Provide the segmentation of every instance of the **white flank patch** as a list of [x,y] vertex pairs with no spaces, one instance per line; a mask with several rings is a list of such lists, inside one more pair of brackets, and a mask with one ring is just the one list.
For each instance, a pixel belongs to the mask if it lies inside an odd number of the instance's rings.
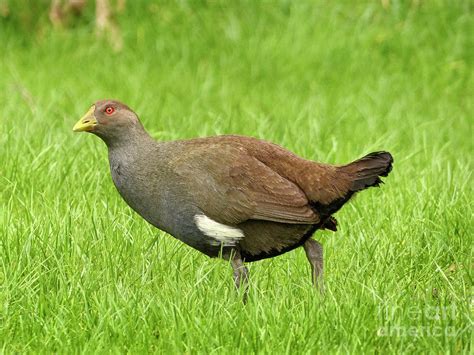
[[238,228],[232,227],[215,221],[205,215],[201,214],[202,215],[195,215],[194,218],[195,223],[199,230],[206,235],[216,240],[210,243],[217,246],[221,245],[225,246],[235,246],[238,241],[242,239],[244,235],[243,231]]

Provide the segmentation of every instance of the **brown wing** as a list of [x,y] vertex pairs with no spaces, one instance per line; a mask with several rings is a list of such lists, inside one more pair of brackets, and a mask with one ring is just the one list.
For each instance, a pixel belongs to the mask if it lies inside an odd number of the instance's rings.
[[246,148],[247,153],[266,165],[271,169],[287,180],[292,182],[303,191],[307,199],[312,202],[314,208],[319,205],[324,206],[340,200],[346,196],[350,189],[352,182],[350,178],[339,170],[334,166],[304,159],[282,147],[273,143],[250,137],[228,135],[200,139],[202,142],[209,141],[239,145]]
[[319,222],[319,217],[309,206],[307,197],[298,186],[281,176],[262,162],[249,155],[242,146],[222,143],[190,144],[185,147],[180,157],[172,161],[172,167],[177,176],[178,183],[182,183],[183,188],[192,186],[187,197],[208,216],[222,223],[233,224],[238,224],[248,220],[262,220],[293,224],[314,224]]

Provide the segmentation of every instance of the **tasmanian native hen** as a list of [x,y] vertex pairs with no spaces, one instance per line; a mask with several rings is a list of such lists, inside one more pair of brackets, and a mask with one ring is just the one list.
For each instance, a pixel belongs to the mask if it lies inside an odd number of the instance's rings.
[[231,135],[162,142],[155,141],[145,130],[135,113],[127,106],[117,101],[103,100],[95,103],[73,128],[75,132],[86,131],[99,136],[107,145],[112,179],[118,191],[126,202],[149,223],[211,257],[222,257],[230,261],[233,268],[234,280],[237,287],[244,286],[247,291],[248,271],[244,263],[277,256],[299,247],[303,246],[312,269],[312,278],[315,285],[322,287],[323,265],[323,246],[311,238],[317,229],[336,230],[337,223],[333,215],[357,192],[372,186],[378,186],[391,170],[393,159],[389,152],[374,152],[347,165],[337,166],[306,160],[275,144],[249,137]]

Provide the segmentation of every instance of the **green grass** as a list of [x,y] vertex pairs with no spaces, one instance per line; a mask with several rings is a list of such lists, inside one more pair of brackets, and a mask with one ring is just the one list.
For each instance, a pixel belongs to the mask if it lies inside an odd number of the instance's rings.
[[[128,15],[119,17],[124,38],[124,49],[117,53],[103,40],[96,40],[91,21],[80,20],[67,30],[51,31],[43,14],[27,27],[30,17],[0,19],[0,277],[0,352],[77,353],[105,352],[212,353],[345,353],[402,352],[469,353],[472,349],[472,234],[473,74],[472,7],[468,1],[392,1],[387,9],[378,2],[362,5],[321,2],[246,2],[239,5],[212,2],[156,4],[130,1]],[[105,145],[92,135],[72,133],[72,126],[95,99],[118,98],[133,107],[154,137],[164,140],[230,133],[260,137],[282,145],[304,157],[330,163],[346,163],[374,150],[389,150],[395,157],[394,170],[381,188],[363,192],[337,214],[340,231],[315,233],[325,246],[326,294],[322,298],[310,287],[309,266],[301,249],[274,259],[250,264],[251,288],[249,303],[244,307],[233,288],[230,266],[226,262],[210,259],[148,225],[121,200],[110,179]]]

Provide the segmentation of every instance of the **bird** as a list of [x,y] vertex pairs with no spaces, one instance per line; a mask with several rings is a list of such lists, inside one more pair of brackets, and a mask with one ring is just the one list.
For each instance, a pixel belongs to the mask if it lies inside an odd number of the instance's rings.
[[248,292],[249,273],[246,263],[274,257],[303,246],[311,271],[311,279],[317,289],[324,290],[323,276],[324,268],[322,243],[312,238],[317,230],[337,231],[337,221],[333,215],[358,192],[372,186],[379,186],[392,169],[393,156],[385,151],[376,151],[346,165],[330,165],[302,158],[277,144],[251,137],[236,135],[225,135],[170,141],[156,141],[147,132],[135,112],[126,105],[116,100],[98,100],[73,127],[74,132],[89,132],[101,138],[108,148],[109,165],[113,183],[124,201],[150,224],[212,258],[219,257],[228,261],[233,270],[233,280],[237,289],[244,288],[244,295]]

